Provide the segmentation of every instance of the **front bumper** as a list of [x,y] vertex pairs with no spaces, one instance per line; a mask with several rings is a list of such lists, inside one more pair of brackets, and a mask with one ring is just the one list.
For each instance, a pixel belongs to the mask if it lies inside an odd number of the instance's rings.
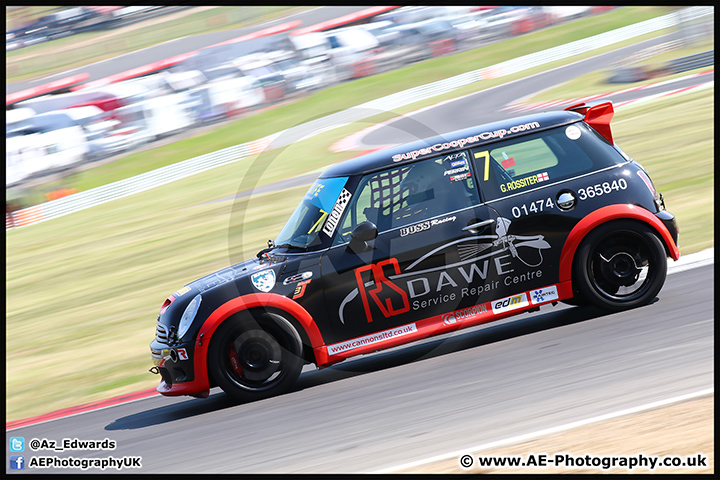
[[156,389],[160,393],[165,396],[177,396],[188,395],[199,398],[207,398],[209,395],[209,389],[202,390],[198,390],[194,383],[186,383],[169,386],[163,379]]
[[201,385],[195,379],[193,355],[193,344],[181,344],[171,347],[155,340],[150,345],[151,356],[154,366],[150,371],[161,375],[162,379],[157,388],[158,393],[168,396],[190,395],[205,398],[209,393],[209,388],[205,385]]
[[676,220],[675,216],[667,210],[662,210],[655,214],[658,219],[662,222],[667,229],[674,243],[676,248],[679,247],[679,231]]

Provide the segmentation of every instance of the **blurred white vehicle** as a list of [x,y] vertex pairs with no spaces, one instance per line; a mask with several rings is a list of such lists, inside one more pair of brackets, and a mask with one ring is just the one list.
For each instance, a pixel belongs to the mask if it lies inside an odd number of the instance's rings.
[[322,78],[319,80],[323,85],[328,86],[332,85],[338,81],[334,66],[330,59],[329,53],[331,49],[330,43],[328,39],[323,33],[317,32],[313,32],[301,35],[289,35],[288,38],[293,48],[299,57],[302,63],[306,65]]
[[166,74],[165,80],[172,90],[176,92],[188,91],[189,90],[199,86],[207,82],[206,78],[201,71],[197,70],[189,70]]
[[218,80],[187,90],[184,105],[188,108],[193,124],[199,125],[211,123],[235,116],[260,107],[265,101],[265,96],[259,80],[253,77],[233,77]]
[[26,157],[28,160],[40,154],[37,150],[28,148],[28,140],[23,138],[22,133],[10,133],[17,131],[20,124],[35,115],[35,111],[30,108],[25,107],[6,111],[6,185],[12,185],[20,181],[30,175],[32,162],[29,162],[27,168],[23,161]]
[[6,110],[6,132],[10,131],[16,127],[21,123],[33,117],[37,112],[31,108],[27,107],[21,107],[8,110]]
[[66,108],[91,105],[97,106],[103,110],[108,111],[143,100],[148,96],[148,89],[141,85],[128,82],[121,82],[101,86],[91,89],[84,89],[69,93],[42,96],[18,102],[18,107],[30,107],[38,113],[43,113]]
[[120,122],[118,120],[108,118],[108,114],[96,106],[85,106],[65,109],[60,111],[70,117],[85,131],[88,147],[88,160],[96,160],[120,153],[129,149],[132,145],[127,135],[116,134],[115,129]]
[[302,59],[296,52],[289,50],[276,50],[263,53],[263,57],[281,74],[284,79],[286,94],[289,96],[319,89],[328,86],[332,80],[327,74],[324,66],[329,65],[329,58],[325,65],[309,60]]
[[186,106],[187,93],[174,93],[149,98],[118,109],[118,116],[131,139],[133,146],[154,141],[180,132],[192,126],[192,117]]
[[551,15],[553,23],[577,19],[581,17],[592,13],[592,7],[588,6],[555,6],[551,7],[545,7],[545,10]]
[[265,98],[265,103],[270,104],[274,104],[284,99],[288,93],[288,87],[285,76],[274,63],[269,52],[257,52],[236,58],[233,63],[241,72],[243,76],[251,78],[257,79],[262,87]]
[[55,111],[36,115],[6,124],[6,185],[11,185],[39,173],[49,173],[63,170],[86,161],[88,150],[85,131],[65,114],[59,114]]
[[136,85],[146,90],[145,98],[173,93],[173,90],[167,80],[169,75],[166,71],[127,80],[125,80],[116,84],[129,85]]
[[329,54],[340,81],[366,76],[375,72],[374,57],[379,51],[380,46],[376,37],[369,31],[359,27],[348,27],[324,32],[331,46]]

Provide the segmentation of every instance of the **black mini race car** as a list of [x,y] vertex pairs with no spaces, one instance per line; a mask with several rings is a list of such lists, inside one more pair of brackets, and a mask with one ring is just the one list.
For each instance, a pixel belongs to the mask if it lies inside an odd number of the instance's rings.
[[679,258],[677,225],[645,170],[614,144],[609,124],[614,111],[610,102],[590,107],[582,103],[559,112],[544,113],[485,125],[361,156],[331,167],[316,180],[274,242],[255,258],[218,271],[185,286],[165,300],[157,320],[156,336],[150,347],[155,366],[150,370],[163,376],[157,391],[165,395],[207,396],[211,387],[218,385],[235,400],[252,400],[284,392],[293,385],[306,362],[323,368],[352,356],[373,352],[565,301],[574,304],[592,304],[615,312],[653,302],[666,279],[667,257]]

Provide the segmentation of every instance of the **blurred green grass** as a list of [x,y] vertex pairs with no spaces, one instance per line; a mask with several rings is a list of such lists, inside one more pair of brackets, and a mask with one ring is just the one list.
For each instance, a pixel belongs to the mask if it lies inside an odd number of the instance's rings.
[[[333,142],[388,114],[323,133],[268,156],[251,157],[142,193],[42,223],[6,232],[6,305],[6,420],[13,420],[156,386],[159,378],[146,372],[151,365],[148,346],[154,335],[155,319],[163,299],[185,283],[254,254],[278,233],[308,186],[251,196],[247,202],[243,225],[239,225],[238,203],[230,200],[210,202],[234,195],[241,184],[262,185],[342,160],[350,156],[327,151]],[[713,91],[707,90],[618,111],[612,125],[618,145],[648,168],[659,190],[663,192],[669,209],[679,217],[681,250],[686,254],[713,245],[713,188]],[[299,102],[268,113],[261,127],[279,131],[316,113],[313,98],[310,109]],[[262,175],[249,167],[256,161],[264,162],[276,156]],[[250,138],[262,137],[259,124]],[[362,89],[352,103],[364,102]],[[144,159],[151,161],[156,152],[145,152]],[[187,151],[176,145],[177,153]],[[227,136],[232,128],[221,130]],[[286,107],[289,118],[281,114]]]
[[673,96],[636,106],[622,108],[617,111],[612,125],[617,144],[629,155],[642,164],[650,173],[656,187],[664,196],[667,209],[676,215],[680,231],[679,246],[683,254],[694,253],[714,245],[714,88],[709,88],[701,91]]

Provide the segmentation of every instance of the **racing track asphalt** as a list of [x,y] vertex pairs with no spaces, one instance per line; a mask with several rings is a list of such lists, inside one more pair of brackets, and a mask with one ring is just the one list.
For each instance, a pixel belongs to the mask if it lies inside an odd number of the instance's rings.
[[615,411],[706,389],[714,384],[713,269],[712,265],[670,275],[656,302],[646,307],[609,315],[590,307],[546,306],[539,311],[354,359],[330,368],[303,372],[296,389],[289,394],[253,403],[234,405],[216,388],[207,399],[153,397],[118,406],[7,432],[5,436],[45,439],[116,440],[117,448],[111,451],[26,452],[26,462],[35,454],[80,458],[142,456],[142,473],[370,472]]
[[[713,265],[670,275],[655,304],[616,314],[605,314],[595,309],[558,306],[406,346],[354,359],[320,371],[307,368],[293,393],[249,404],[234,405],[216,388],[208,399],[155,397],[7,432],[6,441],[12,436],[54,439],[117,440],[115,451],[49,453],[60,457],[91,458],[142,455],[143,473],[370,472],[448,452],[708,388],[714,380]],[[518,81],[506,90],[494,90],[498,107],[545,85],[535,82],[518,91]],[[27,460],[36,453],[25,452]]]

